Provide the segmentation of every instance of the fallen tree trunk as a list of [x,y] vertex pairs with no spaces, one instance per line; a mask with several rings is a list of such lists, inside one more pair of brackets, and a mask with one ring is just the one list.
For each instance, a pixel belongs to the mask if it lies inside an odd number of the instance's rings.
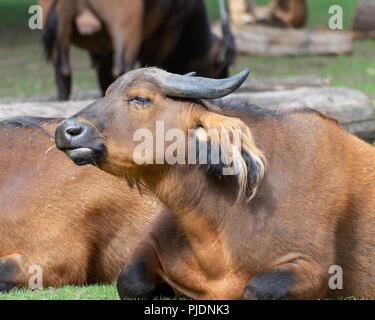
[[[309,107],[331,115],[339,121],[343,128],[363,139],[371,142],[375,140],[375,133],[374,110],[370,99],[365,94],[353,89],[324,87],[306,87],[292,90],[236,93],[229,96],[223,100],[240,98],[258,106],[276,110],[285,108],[304,107]],[[0,103],[0,119],[16,116],[60,117],[64,118],[69,117],[94,101],[95,100],[84,100],[82,101],[54,102],[16,102]]]
[[276,91],[289,90],[302,87],[326,87],[330,85],[331,81],[330,77],[320,77],[309,75],[311,76],[294,76],[275,78],[251,78],[244,83],[236,92],[253,92],[272,91]]
[[[332,55],[347,54],[353,52],[353,41],[352,32],[342,31],[299,29],[301,30],[279,28],[256,25],[244,25],[242,26],[233,26],[232,31],[236,40],[236,45],[239,52],[248,54],[272,56],[289,55]],[[220,34],[219,29],[216,25],[213,29],[216,34]]]
[[369,97],[357,90],[345,88],[337,88],[328,87],[324,88],[301,88],[292,90],[280,91],[249,93],[237,93],[223,99],[240,98],[258,106],[276,110],[283,109],[288,109],[298,107],[308,107],[332,116],[337,119],[342,127],[349,132],[367,141],[373,142],[375,138],[374,108]]
[[18,116],[29,116],[61,118],[65,118],[71,116],[88,105],[95,100],[84,100],[82,101],[51,102],[12,102],[0,104],[0,119]]

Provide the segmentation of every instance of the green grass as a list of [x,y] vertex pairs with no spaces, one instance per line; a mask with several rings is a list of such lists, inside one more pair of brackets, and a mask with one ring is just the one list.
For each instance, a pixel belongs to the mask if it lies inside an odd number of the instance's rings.
[[80,287],[72,286],[67,286],[60,288],[50,288],[32,291],[27,289],[16,289],[6,294],[0,294],[0,300],[118,300],[118,294],[115,285],[92,285],[88,286],[84,286]]
[[328,23],[330,16],[328,12],[329,7],[333,5],[340,5],[343,10],[343,16],[344,28],[347,29],[351,28],[352,23],[356,6],[357,0],[307,0],[309,11],[309,17],[307,27],[319,27],[326,28],[328,27]]
[[29,6],[36,4],[37,0],[0,0],[0,20],[1,28],[26,28],[28,21],[28,10]]
[[[15,31],[10,35],[0,35],[0,68],[2,76],[0,87],[0,97],[17,96],[39,94],[51,94],[55,92],[54,72],[52,66],[46,62],[43,52],[40,35],[38,31],[31,31],[26,35]],[[84,51],[76,48],[72,48],[71,53],[71,58],[73,73],[73,82],[76,90],[93,89],[97,88],[95,71],[91,68],[88,54]]]
[[[39,94],[52,94],[56,91],[54,79],[54,74],[52,66],[46,62],[43,52],[42,43],[42,31],[38,30],[30,30],[28,27],[28,8],[32,5],[36,4],[36,0],[0,0],[0,68],[1,72],[0,93],[0,97],[17,96]],[[96,76],[94,71],[91,67],[87,52],[73,47],[71,53],[71,58],[73,70],[73,81],[75,90],[97,89]]]

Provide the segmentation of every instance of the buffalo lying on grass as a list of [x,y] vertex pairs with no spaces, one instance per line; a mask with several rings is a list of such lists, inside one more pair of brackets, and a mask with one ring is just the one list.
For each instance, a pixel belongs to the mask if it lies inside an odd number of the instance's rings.
[[[144,184],[173,212],[176,222],[168,216],[156,222],[148,238],[138,245],[117,280],[120,297],[150,297],[155,286],[164,281],[177,291],[194,299],[309,299],[344,296],[370,297],[375,295],[375,151],[373,147],[341,129],[336,121],[313,110],[304,108],[273,112],[237,101],[223,103],[216,99],[227,95],[239,87],[248,75],[247,70],[233,77],[221,80],[177,75],[153,67],[128,72],[109,87],[106,96],[60,124],[56,130],[56,145],[78,164],[95,163],[100,169],[133,182]],[[182,139],[166,138],[163,142],[163,151],[173,147],[184,155],[184,163],[168,162],[166,158],[155,157],[154,148],[145,162],[139,162],[140,142],[135,140],[140,129],[158,138],[156,128],[162,122],[165,132],[182,132]],[[207,144],[207,149],[196,148],[193,159],[200,158],[202,153],[217,150],[221,153],[220,161],[215,163],[207,155],[196,165],[190,157],[192,153],[183,154],[190,140],[193,132],[193,145]],[[331,284],[332,265],[339,278],[341,269],[343,273],[343,288]],[[224,174],[228,169],[235,169],[232,175]],[[234,142],[234,137],[240,138],[240,144]],[[213,129],[217,134],[206,135]]]
[[[79,285],[90,283],[112,283],[117,277],[126,260],[131,249],[142,237],[148,224],[153,221],[162,207],[159,201],[146,190],[142,189],[142,196],[136,189],[132,188],[122,179],[111,176],[91,166],[80,168],[75,165],[55,148],[53,136],[56,127],[63,119],[14,118],[0,122],[0,291],[7,291],[15,287],[29,286],[30,278],[32,286],[40,284],[44,286]],[[38,274],[42,276],[41,282],[35,281]]]

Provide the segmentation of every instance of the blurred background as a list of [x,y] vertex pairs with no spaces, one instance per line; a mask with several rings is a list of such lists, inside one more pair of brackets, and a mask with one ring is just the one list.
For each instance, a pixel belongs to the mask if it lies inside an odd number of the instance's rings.
[[[0,98],[15,96],[47,94],[54,94],[56,90],[53,69],[45,60],[41,43],[42,32],[37,30],[31,30],[26,26],[29,18],[28,8],[37,2],[32,0],[0,0]],[[238,57],[235,64],[230,69],[230,74],[241,70],[245,67],[250,67],[252,71],[251,77],[275,77],[293,75],[314,75],[331,77],[333,86],[343,86],[358,89],[370,96],[373,101],[375,100],[375,39],[361,39],[354,41],[354,50],[352,54],[332,56],[284,56],[276,57],[242,54]],[[331,5],[339,4],[343,8],[345,29],[351,28],[356,6],[356,0],[307,0],[309,13],[306,28],[322,28],[327,29],[329,16],[328,9]],[[80,90],[97,89],[97,79],[86,52],[73,46],[71,53],[71,60],[73,72],[73,81],[74,91]],[[210,20],[214,22],[219,19],[219,12],[217,0],[205,0]],[[266,0],[257,0],[256,5],[265,5],[270,2]]]

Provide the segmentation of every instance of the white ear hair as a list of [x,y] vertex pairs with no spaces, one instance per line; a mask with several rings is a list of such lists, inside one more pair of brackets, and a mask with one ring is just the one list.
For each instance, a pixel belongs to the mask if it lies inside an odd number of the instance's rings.
[[200,141],[206,141],[208,140],[207,136],[207,132],[206,131],[203,127],[198,127],[196,130],[196,138]]
[[[236,175],[239,188],[238,196],[237,200],[243,199],[247,196],[250,201],[255,195],[259,184],[264,177],[267,165],[267,161],[264,155],[256,146],[250,129],[242,120],[213,113],[208,112],[200,120],[204,127],[198,127],[196,134],[198,141],[206,142],[209,140],[212,149],[216,148],[221,150],[222,175]],[[216,136],[210,132],[215,129]]]

